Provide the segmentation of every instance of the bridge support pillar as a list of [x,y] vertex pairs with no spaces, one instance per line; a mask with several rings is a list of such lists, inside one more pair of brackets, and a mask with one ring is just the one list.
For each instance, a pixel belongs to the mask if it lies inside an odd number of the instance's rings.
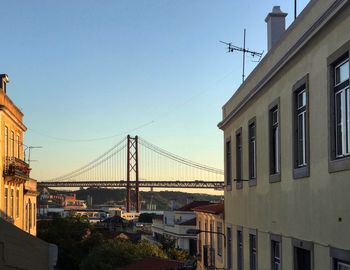
[[130,212],[132,207],[132,203],[131,194],[132,189],[130,184],[131,178],[135,178],[135,209],[137,213],[141,210],[140,207],[139,183],[139,179],[138,152],[138,136],[132,137],[129,134],[127,137],[127,193],[126,204],[127,212]]

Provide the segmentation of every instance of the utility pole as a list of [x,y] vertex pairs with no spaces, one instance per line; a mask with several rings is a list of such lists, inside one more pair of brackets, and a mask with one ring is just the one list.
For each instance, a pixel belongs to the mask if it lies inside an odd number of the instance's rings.
[[258,52],[247,49],[246,48],[246,29],[244,29],[243,40],[243,47],[234,46],[231,42],[229,43],[223,41],[219,41],[222,43],[227,45],[228,52],[230,53],[235,51],[242,52],[243,56],[242,63],[242,83],[244,82],[245,78],[245,57],[246,53],[252,54],[250,55],[253,57],[257,57],[259,58],[257,62],[259,62],[263,54],[263,52]]

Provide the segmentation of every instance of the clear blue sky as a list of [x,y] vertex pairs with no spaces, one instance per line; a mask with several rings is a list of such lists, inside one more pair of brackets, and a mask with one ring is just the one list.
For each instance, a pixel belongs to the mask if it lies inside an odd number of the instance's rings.
[[[221,118],[221,107],[241,83],[241,54],[227,54],[225,47],[219,40],[231,41],[238,46],[242,45],[243,28],[247,28],[247,48],[266,52],[266,24],[264,20],[273,5],[280,5],[283,11],[288,12],[287,25],[292,22],[294,1],[250,0],[243,1],[225,0],[216,1],[210,0],[125,0],[121,1],[111,0],[98,1],[86,0],[62,1],[55,0],[39,1],[35,0],[27,1],[12,0],[2,2],[1,23],[1,59],[0,72],[9,74],[11,82],[8,86],[8,94],[23,111],[28,129],[25,138],[26,145],[42,145],[43,149],[32,151],[32,158],[40,161],[32,163],[33,177],[42,180],[62,174],[84,164],[120,140],[124,135],[104,140],[89,142],[73,142],[53,139],[48,136],[71,139],[86,139],[102,137],[123,133],[149,122],[154,122],[132,133],[181,156],[216,167],[223,167],[223,152],[222,133],[216,126]],[[247,57],[247,72],[251,71],[255,64]],[[299,12],[305,5],[308,0],[299,0]]]

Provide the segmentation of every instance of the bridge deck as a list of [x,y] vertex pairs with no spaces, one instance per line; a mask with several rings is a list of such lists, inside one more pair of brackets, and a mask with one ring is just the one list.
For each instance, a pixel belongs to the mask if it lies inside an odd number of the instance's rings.
[[[224,189],[224,181],[207,181],[203,180],[187,181],[162,181],[158,180],[156,181],[139,181],[139,187],[142,188],[189,188],[212,189]],[[114,187],[127,188],[127,181],[123,180],[118,181],[42,181],[37,183],[39,187]],[[136,181],[130,181],[131,188],[134,188],[136,185]]]

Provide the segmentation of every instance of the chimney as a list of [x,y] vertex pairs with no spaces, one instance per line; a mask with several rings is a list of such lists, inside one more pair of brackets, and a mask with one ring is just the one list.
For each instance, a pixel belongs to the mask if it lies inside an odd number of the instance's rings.
[[4,91],[6,94],[6,86],[8,82],[9,84],[9,78],[7,74],[0,74],[1,83],[0,85],[0,89]]
[[281,12],[280,6],[274,6],[272,10],[267,16],[265,20],[267,24],[267,33],[268,51],[278,42],[282,35],[285,31],[285,17],[289,14]]

